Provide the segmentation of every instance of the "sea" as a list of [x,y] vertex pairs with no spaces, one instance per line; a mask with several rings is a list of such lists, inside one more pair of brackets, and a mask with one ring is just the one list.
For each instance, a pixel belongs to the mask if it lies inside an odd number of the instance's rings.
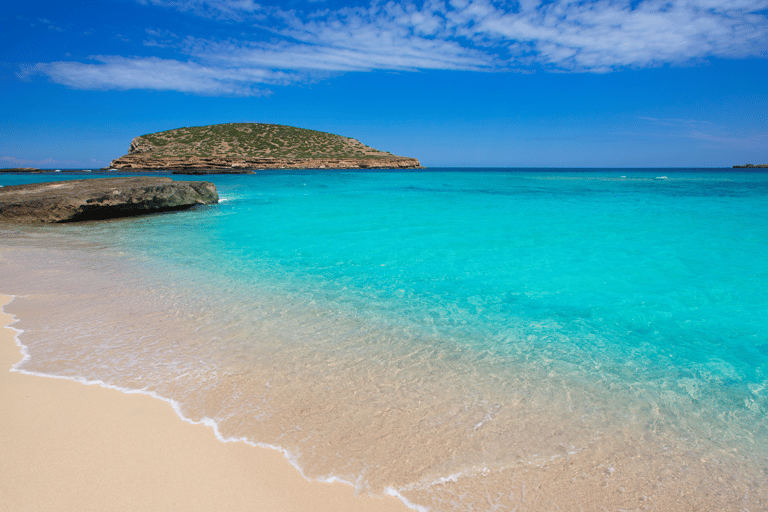
[[[220,440],[276,448],[309,480],[348,482],[358,495],[395,496],[417,511],[694,510],[768,510],[768,172],[760,170],[702,169],[504,169],[442,168],[419,171],[258,171],[252,175],[173,176],[215,182],[221,202],[173,213],[85,223],[0,227],[0,293],[15,296],[5,311],[14,315],[25,357],[14,370],[145,393],[169,401],[182,419],[211,426]],[[123,175],[121,173],[0,174],[0,185]]]

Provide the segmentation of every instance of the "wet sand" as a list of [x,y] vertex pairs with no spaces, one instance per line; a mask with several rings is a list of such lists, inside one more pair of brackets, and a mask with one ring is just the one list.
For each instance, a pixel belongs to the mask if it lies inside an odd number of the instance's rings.
[[[221,443],[210,428],[181,421],[168,403],[140,394],[127,394],[94,385],[88,386],[70,380],[48,378],[8,371],[22,357],[14,339],[15,331],[6,327],[14,318],[4,312],[0,317],[0,504],[0,510],[29,511],[137,511],[141,510],[306,511],[392,512],[409,510],[396,498],[356,497],[348,484],[308,482],[278,451],[236,443]],[[0,294],[0,307],[12,299]]]

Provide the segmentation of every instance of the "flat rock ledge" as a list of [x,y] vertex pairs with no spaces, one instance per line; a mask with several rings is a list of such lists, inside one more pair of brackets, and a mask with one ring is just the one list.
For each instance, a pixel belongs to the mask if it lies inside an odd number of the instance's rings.
[[49,172],[43,169],[33,168],[29,168],[26,167],[22,168],[4,168],[0,169],[0,173],[38,173]]
[[176,181],[166,177],[131,177],[76,180],[0,187],[0,221],[27,223],[56,223],[106,219],[185,209],[202,204],[214,204],[218,202],[218,194],[214,184],[202,181]]
[[158,158],[149,157],[139,153],[134,153],[115,159],[107,169],[114,169],[125,171],[171,170],[179,174],[249,173],[256,169],[423,169],[418,159],[406,157],[378,158],[260,158],[232,159],[224,157]]

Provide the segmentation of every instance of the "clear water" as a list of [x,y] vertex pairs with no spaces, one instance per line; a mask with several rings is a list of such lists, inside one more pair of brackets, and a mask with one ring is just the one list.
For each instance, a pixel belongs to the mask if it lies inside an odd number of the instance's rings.
[[[266,172],[242,176],[211,176],[223,200],[219,205],[173,214],[86,224],[23,229],[3,227],[1,292],[22,295],[7,310],[18,315],[31,358],[22,369],[147,390],[177,401],[184,417],[214,420],[223,436],[282,448],[309,478],[346,480],[362,493],[399,495],[412,506],[432,510],[654,509],[679,511],[681,506],[759,510],[768,506],[768,292],[768,173],[715,170],[628,170],[494,171],[457,169],[422,172]],[[0,184],[51,180],[52,176],[0,175]]]

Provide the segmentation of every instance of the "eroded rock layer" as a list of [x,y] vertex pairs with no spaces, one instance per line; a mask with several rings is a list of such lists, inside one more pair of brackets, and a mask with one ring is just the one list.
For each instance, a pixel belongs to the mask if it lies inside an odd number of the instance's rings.
[[113,161],[110,168],[125,171],[167,170],[180,171],[206,171],[234,173],[247,173],[255,169],[415,169],[422,168],[418,160],[413,158],[400,157],[382,158],[342,158],[338,159],[296,158],[201,158],[197,157],[187,158],[155,158],[142,154],[129,154]]
[[354,139],[324,132],[279,125],[252,123],[233,123],[200,127],[182,128],[136,137],[130,144],[129,153],[113,161],[109,168],[127,171],[170,170],[182,173],[245,173],[257,169],[421,169],[418,159],[398,156],[369,147]]
[[0,188],[0,221],[9,221],[29,223],[51,223],[81,221],[131,216],[157,212],[186,209],[199,204],[214,204],[218,202],[218,194],[214,185],[210,182],[192,181],[175,181],[166,177],[135,177],[76,180],[9,186]]

